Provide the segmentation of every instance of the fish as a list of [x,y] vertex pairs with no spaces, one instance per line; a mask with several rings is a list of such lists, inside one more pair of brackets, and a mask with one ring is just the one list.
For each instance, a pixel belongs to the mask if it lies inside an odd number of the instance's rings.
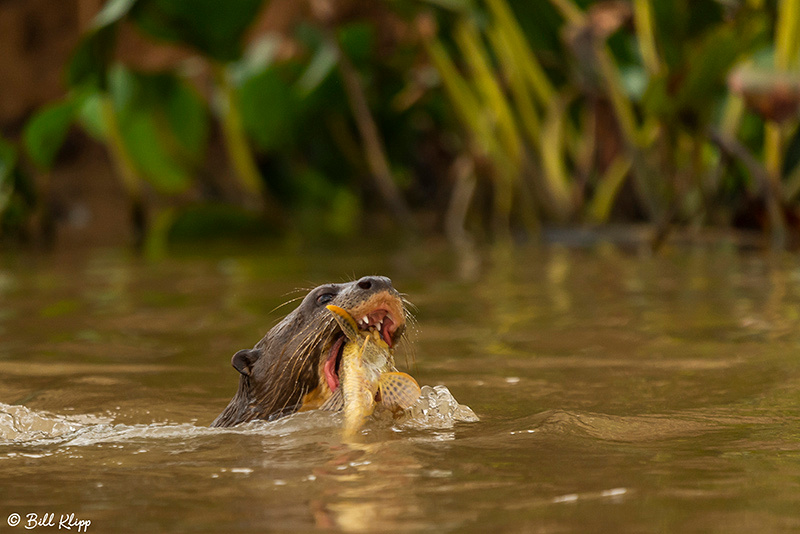
[[347,437],[354,436],[363,426],[378,404],[394,413],[406,410],[415,404],[421,394],[421,390],[415,379],[408,374],[397,370],[389,346],[376,329],[359,329],[358,324],[352,316],[343,308],[333,305],[327,307],[347,338],[343,347],[339,366],[340,386],[321,409],[344,410],[343,434]]

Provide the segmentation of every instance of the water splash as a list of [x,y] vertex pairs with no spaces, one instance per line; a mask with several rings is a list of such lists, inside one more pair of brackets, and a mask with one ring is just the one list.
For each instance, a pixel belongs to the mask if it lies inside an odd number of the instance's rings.
[[445,385],[438,385],[433,387],[425,385],[421,389],[421,395],[416,404],[409,409],[401,420],[400,425],[416,428],[451,428],[458,422],[476,422],[480,420],[469,406],[460,404],[453,396]]
[[[113,418],[88,414],[76,415],[62,415],[32,410],[24,406],[0,404],[0,444],[30,447],[55,445],[84,447],[105,443],[126,443],[145,442],[152,439],[171,440],[184,440],[192,438],[205,438],[233,433],[273,438],[282,444],[326,439],[337,434],[342,424],[341,414],[322,411],[314,411],[299,413],[271,422],[255,421],[227,428],[210,428],[188,423],[174,423],[126,424],[114,423]],[[422,386],[420,399],[397,421],[393,421],[386,426],[394,424],[408,428],[425,429],[450,429],[458,422],[475,422],[480,420],[469,407],[459,404],[446,387],[440,385],[434,387]]]
[[14,406],[0,403],[0,445],[43,446],[51,445],[72,446],[90,446],[104,443],[145,442],[152,439],[169,440],[182,440],[232,434],[252,435],[282,439],[287,437],[316,439],[341,426],[341,415],[322,411],[299,413],[273,422],[255,421],[227,428],[214,428],[196,425],[192,423],[170,423],[128,424],[114,423],[112,418],[87,414],[66,416],[32,410],[24,406]]
[[23,443],[70,436],[89,426],[108,423],[107,419],[92,415],[81,415],[69,416],[50,414],[43,412],[37,412],[24,406],[0,404],[0,442],[9,443]]

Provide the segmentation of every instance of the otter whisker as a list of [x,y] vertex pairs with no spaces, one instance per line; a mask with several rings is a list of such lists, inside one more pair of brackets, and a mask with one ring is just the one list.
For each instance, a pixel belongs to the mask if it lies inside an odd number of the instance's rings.
[[271,314],[284,307],[288,305],[303,299],[305,295],[300,295],[282,303],[272,309],[269,313],[270,314]]
[[[295,335],[295,339],[302,336],[295,350],[289,358],[286,365],[284,365],[279,382],[286,378],[288,369],[288,377],[296,376],[299,368],[301,373],[307,372],[307,364],[313,355],[321,353],[322,347],[316,347],[324,337],[329,336],[330,326],[333,322],[332,318],[331,320],[325,321],[325,326],[321,329],[306,329],[299,332]],[[291,397],[296,392],[293,388]],[[289,370],[289,362],[293,363]]]
[[414,310],[415,312],[419,311],[417,306],[415,305],[407,298],[409,296],[406,294],[402,293],[398,296],[400,296],[401,301],[406,309],[410,308]]
[[318,359],[324,359],[327,357],[324,353],[324,348],[322,341],[327,339],[331,339],[333,335],[333,328],[334,320],[331,318],[323,321],[324,325],[322,329],[315,329],[311,331],[311,335],[306,337],[299,347],[296,353],[300,352],[300,357],[295,357],[296,362],[294,367],[300,366],[304,368],[313,355],[319,355]]

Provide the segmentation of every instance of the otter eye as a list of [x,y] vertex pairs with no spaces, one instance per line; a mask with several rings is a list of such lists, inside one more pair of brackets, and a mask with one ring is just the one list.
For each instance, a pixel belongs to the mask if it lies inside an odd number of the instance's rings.
[[322,305],[332,301],[334,297],[335,296],[331,293],[323,293],[316,298],[316,301],[317,305]]

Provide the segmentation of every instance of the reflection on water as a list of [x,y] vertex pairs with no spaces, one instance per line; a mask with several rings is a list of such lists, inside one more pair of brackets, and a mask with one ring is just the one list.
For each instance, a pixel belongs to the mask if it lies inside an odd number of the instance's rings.
[[[800,428],[797,407],[800,392],[800,265],[793,256],[758,256],[727,248],[672,251],[657,257],[622,253],[610,245],[582,251],[559,247],[492,250],[479,258],[483,271],[460,280],[458,258],[434,245],[387,255],[362,250],[320,254],[279,254],[274,251],[207,254],[148,263],[111,250],[79,258],[5,257],[0,264],[0,467],[0,524],[12,513],[71,513],[92,521],[91,532],[198,531],[501,532],[711,532],[800,530]],[[272,311],[318,283],[374,273],[388,274],[417,307],[411,372],[425,388],[426,397],[406,420],[373,419],[355,442],[341,441],[339,415],[310,411],[271,423],[257,422],[230,429],[207,428],[235,391],[237,375],[230,367],[230,355],[258,340],[294,304]],[[468,411],[454,399],[472,408],[481,421],[471,423]]]

